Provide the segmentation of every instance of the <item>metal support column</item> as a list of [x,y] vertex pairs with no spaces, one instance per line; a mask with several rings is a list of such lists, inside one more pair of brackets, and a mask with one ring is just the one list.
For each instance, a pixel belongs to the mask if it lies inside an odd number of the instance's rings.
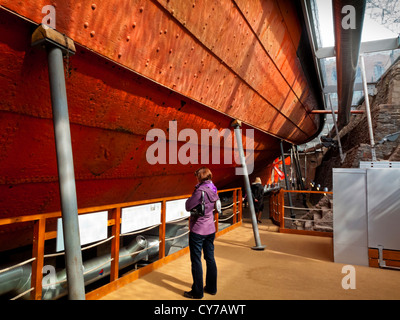
[[249,205],[254,236],[256,245],[250,248],[256,250],[264,250],[266,246],[261,244],[258,227],[253,200],[248,172],[243,148],[242,139],[241,126],[241,122],[237,120],[234,120],[231,125],[234,127],[234,132],[238,146],[241,165],[243,169],[243,177],[247,196]]
[[338,143],[339,151],[340,155],[341,163],[343,163],[345,159],[345,155],[343,153],[340,137],[338,126],[336,120],[335,112],[334,112],[330,94],[328,96],[330,104],[330,106],[332,114],[333,121],[336,133]]
[[[285,162],[285,158],[283,146],[283,139],[282,141],[281,139],[280,144],[282,159],[282,165],[285,177],[285,181],[286,189],[289,190],[289,182],[287,176],[287,171]],[[295,217],[295,216],[292,209],[293,205],[292,201],[291,192],[287,193],[289,201],[291,218],[294,219]]]
[[368,91],[367,84],[366,73],[365,68],[364,57],[362,54],[360,57],[361,65],[361,67],[363,86],[365,102],[367,120],[368,124],[369,133],[371,149],[372,156],[372,160],[373,162],[377,161],[375,149],[375,144],[373,130],[371,116],[370,108]]
[[[298,151],[297,145],[292,145],[293,155],[293,159],[295,163],[295,166],[297,174],[297,182],[300,189],[301,190],[305,190],[305,187],[303,177],[301,172],[300,159]],[[307,204],[306,200],[306,194],[302,193],[304,194],[301,195],[303,199],[303,203],[306,208]]]
[[65,253],[66,269],[68,285],[69,299],[74,300],[85,300],[85,293],[81,250],[77,206],[77,202],[70,128],[64,70],[63,51],[69,51],[71,46],[67,37],[52,29],[44,27],[41,24],[32,36],[33,44],[44,43],[48,53],[48,65],[53,117],[55,139],[59,181]]
[[297,175],[298,184],[301,190],[305,190],[304,182],[303,177],[301,172],[300,161],[298,150],[297,146],[293,145],[292,144],[293,155],[293,159],[295,163],[295,167]]

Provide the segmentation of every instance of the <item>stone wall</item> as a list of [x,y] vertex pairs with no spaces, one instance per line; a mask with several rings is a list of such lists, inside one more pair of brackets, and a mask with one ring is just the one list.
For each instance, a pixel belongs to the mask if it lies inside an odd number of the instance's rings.
[[[400,136],[395,142],[387,141],[384,143],[380,143],[384,137],[394,133],[400,131],[400,61],[398,61],[383,75],[377,86],[376,95],[369,97],[375,144],[376,144],[375,150],[378,161],[400,161]],[[361,115],[352,115],[351,120],[348,125],[340,131],[340,137],[345,159],[341,164],[338,148],[324,149],[324,154],[320,165],[316,170],[314,180],[322,186],[327,186],[331,191],[332,187],[332,168],[358,168],[361,161],[372,161],[372,157],[367,119],[366,113]],[[365,102],[357,108],[365,111]],[[336,139],[334,130],[330,134]]]
[[[303,178],[305,171],[303,167],[307,167],[305,178],[306,185],[310,190],[310,182],[313,181],[322,188],[327,187],[332,191],[332,168],[359,168],[360,161],[371,161],[372,157],[367,119],[366,113],[359,115],[352,115],[350,123],[339,132],[345,158],[342,164],[338,147],[325,148],[321,144],[306,151],[308,155],[300,154]],[[377,160],[390,161],[400,161],[400,137],[395,141],[387,141],[382,144],[382,139],[386,136],[400,131],[400,61],[399,61],[383,75],[377,86],[376,95],[369,97]],[[308,205],[314,209],[299,217],[301,219],[291,224],[290,228],[318,231],[333,231],[332,196],[310,195],[308,199]],[[336,140],[334,127],[330,134]],[[357,109],[365,110],[365,102]]]

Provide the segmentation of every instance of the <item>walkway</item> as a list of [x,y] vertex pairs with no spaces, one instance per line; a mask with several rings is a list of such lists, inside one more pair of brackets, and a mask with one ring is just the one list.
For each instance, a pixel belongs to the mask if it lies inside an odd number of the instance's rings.
[[[254,245],[253,231],[249,219],[245,219],[242,226],[216,239],[215,244],[215,253],[218,269],[218,292],[216,296],[205,295],[203,300],[239,300],[248,299],[255,300],[278,299],[400,299],[400,271],[355,266],[356,274],[356,289],[343,289],[341,284],[344,276],[342,270],[343,264],[333,263],[333,249],[332,238],[327,238],[279,233],[270,231],[275,227],[266,219],[259,226],[261,242],[267,246],[265,251],[254,251],[249,248]],[[189,291],[192,281],[189,255],[187,254],[176,260],[104,297],[104,301],[110,299],[119,300],[187,300],[182,295],[184,291]]]

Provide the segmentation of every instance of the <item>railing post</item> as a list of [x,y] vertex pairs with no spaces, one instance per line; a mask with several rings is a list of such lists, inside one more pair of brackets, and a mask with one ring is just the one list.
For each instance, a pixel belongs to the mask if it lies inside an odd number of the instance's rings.
[[239,192],[239,221],[242,221],[242,217],[243,203],[242,189],[240,187]]
[[165,256],[165,246],[166,222],[166,200],[162,200],[161,211],[161,223],[159,227],[159,242],[160,240],[159,249],[159,259],[163,259]]
[[237,198],[237,190],[234,190],[233,193],[233,219],[232,224],[236,224],[237,220],[237,204],[236,206]]
[[275,196],[275,208],[276,220],[279,224],[281,220],[280,208],[281,198],[281,190],[279,190]]
[[283,229],[285,228],[285,222],[284,215],[285,217],[284,199],[284,189],[281,189],[279,193],[279,200],[280,198],[278,212],[279,212],[280,228]]
[[122,208],[119,207],[112,209],[112,219],[114,219],[114,224],[112,227],[112,236],[115,236],[112,238],[111,245],[111,258],[113,259],[111,262],[110,277],[110,281],[112,282],[118,279],[119,275],[119,260],[120,238],[121,215],[121,209]]
[[42,282],[43,276],[42,272],[44,263],[44,255],[45,235],[45,231],[46,219],[42,219],[34,221],[33,246],[33,250],[32,255],[35,259],[32,263],[32,270],[31,287],[35,288],[31,293],[31,300],[41,300],[42,296]]
[[274,213],[273,209],[274,199],[274,193],[271,193],[271,195],[269,201],[269,215],[271,219],[271,216],[274,220]]
[[218,233],[219,227],[219,215],[217,210],[214,210],[214,220],[216,233]]

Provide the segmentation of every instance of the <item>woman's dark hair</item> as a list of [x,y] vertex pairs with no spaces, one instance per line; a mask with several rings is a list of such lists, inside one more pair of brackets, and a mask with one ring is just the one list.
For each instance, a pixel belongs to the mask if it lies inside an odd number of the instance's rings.
[[208,180],[212,180],[212,175],[211,170],[205,167],[201,167],[195,171],[195,175],[199,181],[199,182],[203,182]]

